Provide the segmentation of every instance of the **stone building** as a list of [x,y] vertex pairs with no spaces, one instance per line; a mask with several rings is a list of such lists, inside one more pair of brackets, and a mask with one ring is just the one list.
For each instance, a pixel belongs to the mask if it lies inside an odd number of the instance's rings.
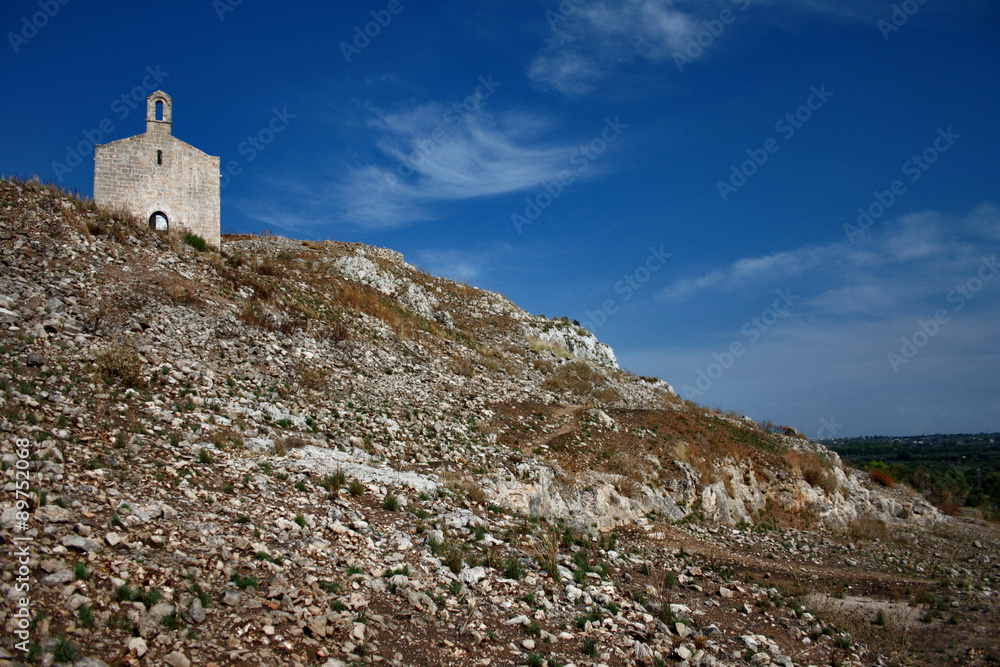
[[156,91],[147,98],[146,133],[95,146],[95,173],[94,196],[96,204],[112,208],[125,208],[157,230],[183,229],[199,236],[216,248],[220,248],[220,158],[210,155],[172,136],[172,98],[164,92]]

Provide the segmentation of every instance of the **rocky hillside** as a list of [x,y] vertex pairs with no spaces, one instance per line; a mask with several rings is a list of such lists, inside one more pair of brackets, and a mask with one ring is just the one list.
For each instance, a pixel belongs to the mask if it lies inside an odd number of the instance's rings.
[[0,407],[3,413],[2,582],[0,664],[301,665],[806,665],[937,664],[952,657],[973,665],[995,659],[997,534],[991,525],[946,517],[908,490],[882,486],[819,445],[680,400],[666,382],[621,370],[611,349],[573,322],[530,315],[502,296],[422,273],[391,250],[338,242],[302,242],[271,236],[227,236],[220,253],[199,250],[197,240],[164,235],[38,183],[0,180]]

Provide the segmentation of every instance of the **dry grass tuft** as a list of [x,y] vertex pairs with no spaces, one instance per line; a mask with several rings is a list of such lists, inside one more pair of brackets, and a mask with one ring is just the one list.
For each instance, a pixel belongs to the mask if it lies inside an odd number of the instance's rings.
[[170,285],[169,292],[171,301],[176,304],[181,304],[190,305],[200,302],[196,292],[189,288],[188,286],[178,282],[175,282]]
[[560,581],[558,567],[560,552],[560,544],[561,540],[559,532],[554,529],[549,529],[540,541],[534,546],[534,556],[542,570],[548,573],[556,582]]
[[487,500],[484,491],[477,481],[457,472],[448,471],[441,474],[441,479],[445,487],[457,496],[467,498],[469,501],[480,504],[486,504]]
[[123,340],[111,345],[98,354],[96,359],[99,372],[110,382],[116,382],[126,387],[136,388],[143,384],[142,361],[135,347],[134,343],[130,340]]
[[327,387],[329,380],[329,371],[319,366],[305,362],[300,362],[296,369],[295,375],[300,388],[307,391],[318,392],[323,392]]
[[615,488],[623,496],[631,498],[639,497],[642,485],[646,481],[643,472],[649,464],[631,452],[621,452],[611,456],[604,466],[607,471],[620,476],[614,483]]
[[405,311],[399,306],[375,290],[349,282],[345,283],[339,286],[337,293],[337,303],[346,309],[362,312],[383,322],[402,338],[412,338],[417,328],[414,323],[415,316]]
[[869,477],[870,480],[888,488],[893,488],[895,485],[895,481],[891,474],[883,470],[869,470]]
[[451,372],[460,376],[470,378],[475,376],[475,364],[468,358],[463,356],[451,360],[448,365]]
[[238,318],[246,324],[268,331],[278,331],[290,335],[299,330],[306,330],[307,322],[304,315],[297,311],[271,304],[256,298],[251,298],[244,302]]
[[258,275],[280,278],[284,276],[286,270],[284,265],[266,257],[262,259],[256,255],[251,262],[252,268]]
[[849,524],[847,533],[854,538],[874,541],[881,540],[887,540],[890,536],[890,531],[888,525],[884,522],[868,516],[864,516],[856,519]]
[[620,394],[608,385],[608,379],[588,363],[577,360],[560,365],[543,383],[543,388],[558,394],[569,394],[582,399],[593,399],[604,404],[616,402],[621,399]]
[[532,338],[529,342],[530,349],[537,352],[550,352],[563,359],[568,359],[573,356],[564,348],[537,338]]
[[307,440],[298,436],[288,436],[290,437],[276,439],[274,443],[274,454],[277,456],[285,456],[290,449],[300,448],[310,444]]
[[831,462],[815,452],[803,452],[792,450],[785,451],[784,457],[789,466],[811,486],[815,488],[821,488],[828,494],[832,494],[840,487],[830,470]]

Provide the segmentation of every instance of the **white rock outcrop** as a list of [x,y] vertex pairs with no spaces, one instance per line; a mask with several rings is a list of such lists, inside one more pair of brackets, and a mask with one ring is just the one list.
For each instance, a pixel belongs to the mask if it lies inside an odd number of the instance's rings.
[[529,336],[560,348],[579,359],[590,362],[603,367],[618,369],[618,363],[613,349],[608,345],[599,341],[592,333],[578,326],[558,320],[541,323],[536,321],[529,323],[526,327],[526,331]]

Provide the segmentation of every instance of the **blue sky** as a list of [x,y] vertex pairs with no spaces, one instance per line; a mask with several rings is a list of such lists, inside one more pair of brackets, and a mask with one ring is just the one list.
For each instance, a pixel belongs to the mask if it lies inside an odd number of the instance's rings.
[[577,319],[614,347],[623,366],[639,374],[660,376],[700,403],[796,426],[812,436],[1000,431],[1000,283],[995,258],[1000,240],[1000,11],[989,1],[748,0],[687,3],[662,0],[565,0],[560,2],[389,0],[354,4],[218,0],[160,3],[9,0],[0,10],[0,83],[7,92],[0,104],[0,173],[39,176],[89,195],[93,186],[92,141],[107,142],[144,131],[144,95],[161,88],[174,97],[174,135],[223,159],[223,231],[273,231],[290,237],[364,242],[398,249],[418,267],[503,293],[533,313]]

